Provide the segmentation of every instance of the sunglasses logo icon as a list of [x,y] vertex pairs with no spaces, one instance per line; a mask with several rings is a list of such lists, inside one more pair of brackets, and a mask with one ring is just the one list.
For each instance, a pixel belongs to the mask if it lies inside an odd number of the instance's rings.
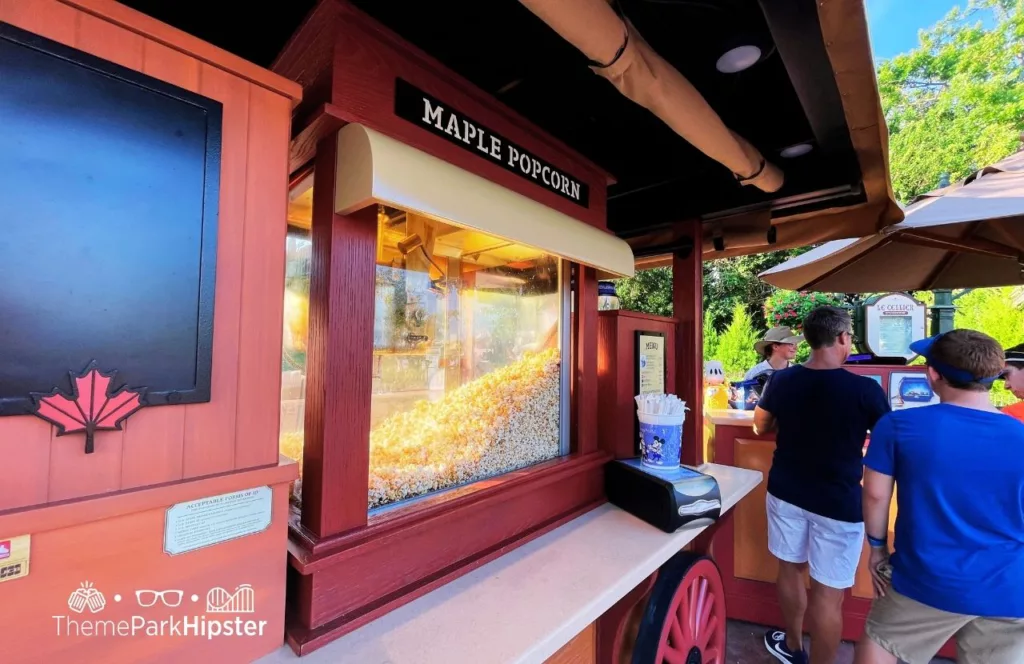
[[165,590],[161,591],[147,590],[136,590],[135,592],[138,605],[144,608],[148,608],[154,606],[158,600],[166,606],[171,608],[178,607],[181,603],[183,595],[183,591],[179,590]]

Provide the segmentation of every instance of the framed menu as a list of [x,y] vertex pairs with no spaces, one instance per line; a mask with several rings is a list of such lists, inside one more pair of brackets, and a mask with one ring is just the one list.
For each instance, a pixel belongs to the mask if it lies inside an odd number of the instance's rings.
[[667,379],[666,346],[665,334],[660,332],[636,331],[635,336],[635,384],[636,394],[665,393]]

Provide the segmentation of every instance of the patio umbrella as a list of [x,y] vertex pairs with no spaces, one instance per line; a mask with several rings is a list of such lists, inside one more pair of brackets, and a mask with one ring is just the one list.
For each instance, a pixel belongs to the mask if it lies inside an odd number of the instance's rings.
[[870,236],[828,242],[758,275],[765,281],[780,288],[843,293],[985,287],[1024,284],[1024,151],[976,172],[957,183],[919,196],[905,210],[905,220]]

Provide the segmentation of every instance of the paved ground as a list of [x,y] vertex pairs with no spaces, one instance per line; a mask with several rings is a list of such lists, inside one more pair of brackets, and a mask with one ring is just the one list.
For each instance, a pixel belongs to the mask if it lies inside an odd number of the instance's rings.
[[[752,624],[735,621],[729,621],[728,627],[727,650],[726,664],[778,664],[778,661],[767,652],[763,644],[763,636],[767,628]],[[853,644],[843,643],[834,664],[853,664]],[[952,664],[951,660],[941,659],[935,659],[931,664]]]

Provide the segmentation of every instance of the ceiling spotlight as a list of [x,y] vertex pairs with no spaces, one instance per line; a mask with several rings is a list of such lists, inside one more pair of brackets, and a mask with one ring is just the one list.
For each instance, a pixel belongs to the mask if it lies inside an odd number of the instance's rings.
[[802,156],[812,151],[813,147],[810,143],[800,143],[782,149],[780,153],[781,157],[786,158],[793,158]]
[[723,73],[737,73],[746,70],[758,62],[761,57],[761,49],[753,45],[741,45],[727,51],[717,60],[716,65],[717,70]]

